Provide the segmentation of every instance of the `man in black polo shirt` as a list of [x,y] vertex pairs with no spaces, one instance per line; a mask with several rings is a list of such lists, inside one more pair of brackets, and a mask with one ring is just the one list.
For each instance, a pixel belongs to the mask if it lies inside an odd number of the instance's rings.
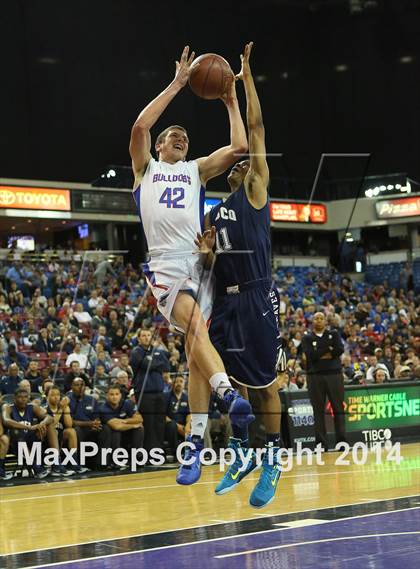
[[185,382],[183,375],[179,375],[174,380],[171,391],[165,394],[166,400],[166,413],[165,436],[165,440],[168,441],[171,454],[175,455],[177,447],[185,438],[186,432],[189,428],[190,413],[187,394],[184,392]]
[[34,392],[38,392],[40,387],[42,383],[42,379],[41,374],[39,368],[39,362],[36,360],[32,360],[29,362],[29,366],[24,375],[24,379],[29,380],[31,385],[31,390],[34,394]]
[[169,371],[169,362],[165,352],[152,346],[152,332],[147,329],[142,329],[139,337],[140,343],[131,353],[130,363],[135,377],[133,382],[135,395],[139,410],[143,417],[145,434],[145,448],[149,453],[152,448],[162,448],[164,435],[166,410],[164,392],[165,382],[162,375]]
[[111,430],[111,444],[113,451],[122,446],[130,452],[132,448],[142,448],[144,436],[143,424],[143,420],[132,401],[122,397],[121,391],[119,385],[113,385],[108,388],[106,398],[106,402],[99,407],[99,414],[103,425],[108,426]]
[[80,378],[84,380],[85,386],[91,387],[91,381],[88,375],[80,369],[80,363],[75,360],[70,363],[70,370],[64,378],[64,389],[69,391],[72,387],[73,380],[76,378]]
[[324,449],[328,449],[325,422],[325,403],[327,395],[334,413],[334,423],[337,443],[345,440],[344,401],[344,383],[340,357],[343,352],[343,345],[339,333],[335,330],[327,330],[325,315],[321,312],[317,312],[313,318],[313,328],[312,333],[307,333],[302,340],[302,346],[303,360],[306,364],[308,390],[314,414],[316,445],[321,444]]
[[96,466],[107,466],[105,465],[100,465],[100,452],[102,448],[110,448],[111,444],[111,431],[109,426],[103,425],[99,416],[99,411],[96,399],[92,396],[84,394],[85,388],[85,383],[83,379],[79,378],[75,378],[72,383],[71,390],[67,395],[69,401],[70,413],[73,420],[73,424],[76,430],[79,444],[86,441],[98,443],[99,450],[96,462]]

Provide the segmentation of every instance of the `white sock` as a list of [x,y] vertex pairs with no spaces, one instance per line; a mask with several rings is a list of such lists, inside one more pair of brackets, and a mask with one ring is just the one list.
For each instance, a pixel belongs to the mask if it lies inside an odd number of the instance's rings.
[[221,397],[223,397],[227,390],[232,390],[233,388],[230,382],[226,373],[222,372],[217,372],[210,378],[209,382],[211,386],[215,393]]
[[208,418],[208,414],[198,413],[192,413],[191,424],[191,436],[199,436],[200,438],[204,438],[204,435],[207,424]]

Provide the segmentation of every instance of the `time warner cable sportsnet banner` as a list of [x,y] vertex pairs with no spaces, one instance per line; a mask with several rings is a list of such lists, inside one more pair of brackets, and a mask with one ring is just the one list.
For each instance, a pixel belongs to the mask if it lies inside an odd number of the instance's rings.
[[[390,439],[403,442],[409,438],[420,436],[420,382],[395,382],[388,384],[365,386],[345,386],[345,420],[347,437],[350,444],[359,441],[369,444]],[[289,446],[295,449],[299,441],[303,447],[313,448],[315,443],[313,411],[307,390],[299,392],[281,392],[281,396],[286,412],[286,419],[283,426],[287,428]],[[334,446],[334,425],[331,407],[326,405],[326,426],[330,444]]]

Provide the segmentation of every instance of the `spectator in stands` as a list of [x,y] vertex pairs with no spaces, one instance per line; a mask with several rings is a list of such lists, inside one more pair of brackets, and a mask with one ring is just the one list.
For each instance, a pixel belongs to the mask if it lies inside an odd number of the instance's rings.
[[384,364],[388,369],[391,378],[392,376],[393,378],[394,371],[394,367],[392,355],[392,350],[390,346],[386,346],[383,351],[383,355],[379,356],[378,362]]
[[165,385],[163,374],[169,371],[169,361],[161,350],[155,350],[151,347],[152,339],[152,334],[150,330],[142,329],[140,337],[140,345],[133,349],[130,360],[130,364],[134,373],[134,390],[137,403],[138,402],[139,410],[144,419],[145,431],[145,447],[149,452],[151,448],[162,448],[165,423],[165,402],[164,389]]
[[380,384],[389,381],[389,374],[388,370],[385,370],[382,368],[377,367],[374,371],[373,373],[374,383],[376,384]]
[[111,262],[107,260],[104,260],[99,262],[95,271],[94,276],[97,286],[101,286],[104,284],[106,277],[108,273],[116,278],[117,276],[112,266]]
[[12,313],[12,309],[7,301],[5,293],[1,293],[0,296],[0,314],[11,315]]
[[107,330],[105,325],[101,324],[98,328],[98,329],[97,333],[93,336],[91,344],[97,349],[97,343],[102,340],[104,344],[106,351],[111,352],[111,343],[110,338],[107,337]]
[[113,380],[113,385],[117,385],[120,389],[123,399],[125,399],[128,397],[130,389],[130,379],[126,371],[122,370],[121,370]]
[[31,302],[30,308],[27,310],[27,314],[31,316],[32,318],[37,319],[41,319],[45,318],[46,314],[46,310],[40,305],[39,298],[35,297],[34,297]]
[[91,296],[88,302],[89,309],[92,310],[96,309],[99,306],[104,306],[106,303],[105,299],[101,296],[98,290],[94,289],[91,294]]
[[39,337],[38,331],[35,327],[35,322],[33,318],[29,318],[27,323],[24,327],[22,335],[22,344],[28,348],[34,349]]
[[387,366],[384,364],[378,363],[378,359],[375,355],[373,356],[369,356],[368,359],[369,366],[366,373],[366,381],[369,382],[373,382],[374,380],[374,373],[376,369],[382,369],[387,373],[389,373]]
[[[26,443],[30,451],[33,445],[37,440],[46,440],[47,431],[52,428],[53,419],[40,406],[29,403],[29,393],[24,389],[18,389],[15,392],[14,403],[9,405],[3,405],[2,414],[4,427],[8,430],[10,438],[10,444],[13,454],[18,454],[18,443]],[[37,463],[31,467],[37,478],[44,478],[48,476],[48,472],[42,464]]]
[[298,389],[303,391],[307,390],[307,378],[305,370],[301,370],[297,372],[295,381],[298,388]]
[[77,340],[75,344],[73,353],[68,356],[66,360],[66,367],[70,367],[72,362],[76,361],[79,363],[80,367],[81,370],[85,370],[87,367],[88,362],[87,357],[85,354],[81,353],[81,345],[79,341]]
[[8,373],[0,379],[0,395],[9,395],[15,393],[15,392],[22,378],[19,375],[19,369],[17,364],[13,363],[8,366]]
[[143,419],[133,403],[129,400],[124,398],[118,385],[112,385],[107,389],[106,402],[99,407],[99,413],[103,425],[108,427],[111,431],[111,445],[113,450],[123,447],[127,449],[129,453],[134,449],[142,448],[144,438]]
[[109,386],[110,380],[110,375],[106,371],[105,367],[102,363],[98,363],[95,368],[95,372],[93,378],[93,382],[94,386],[101,389],[105,389]]
[[30,360],[28,368],[24,374],[24,378],[30,381],[31,387],[31,392],[38,392],[40,386],[42,381],[40,372],[39,367],[39,362],[36,360]]
[[180,361],[180,354],[178,350],[175,349],[174,348],[170,354],[169,361],[170,367],[169,369],[170,373],[177,373],[179,367]]
[[88,362],[87,369],[94,367],[97,359],[97,355],[95,350],[93,346],[89,342],[89,336],[84,334],[82,337],[81,342],[80,353],[86,355]]
[[104,312],[103,305],[98,305],[95,309],[95,313],[92,319],[91,324],[91,325],[94,330],[97,329],[100,334],[106,336],[106,326],[105,329],[105,333],[100,332],[99,327],[101,326],[105,326],[106,324],[106,319],[104,316]]
[[106,323],[107,332],[110,333],[113,328],[116,329],[120,324],[118,313],[116,310],[110,310]]
[[86,324],[90,324],[92,320],[92,318],[89,312],[85,311],[83,307],[83,304],[79,303],[78,303],[73,313],[73,317],[77,322],[79,325]]
[[46,353],[48,354],[54,351],[54,343],[53,339],[49,336],[47,328],[42,328],[37,342],[34,349],[38,353]]
[[133,375],[133,370],[131,364],[130,366],[129,358],[128,354],[122,354],[119,359],[117,364],[111,371],[111,378],[116,378],[118,375],[120,371],[122,371],[126,372],[129,378],[132,379],[134,374]]
[[127,350],[129,347],[129,343],[126,337],[125,329],[121,326],[119,326],[115,329],[110,332],[111,346],[113,350]]
[[105,348],[105,341],[100,338],[96,344],[96,364],[102,363],[108,372],[109,372],[113,364],[113,361],[110,355]]
[[48,324],[52,324],[54,328],[58,325],[60,321],[59,320],[56,315],[56,308],[53,306],[49,306],[47,310],[47,315],[43,322],[43,326],[47,328]]
[[[99,451],[103,448],[110,448],[111,438],[110,428],[106,425],[102,425],[99,415],[99,411],[97,401],[93,396],[85,394],[85,382],[80,378],[75,378],[72,383],[71,390],[68,395],[71,416],[77,433],[77,437],[79,444],[86,441],[98,443]],[[98,467],[105,466],[100,464],[100,452],[96,459],[96,464]]]
[[171,391],[166,394],[166,418],[164,439],[168,442],[169,448],[169,452],[172,456],[176,456],[176,450],[179,444],[184,440],[190,429],[190,421],[191,417],[188,402],[188,397],[184,390],[185,386],[185,380],[182,375],[178,375],[173,382]]
[[40,404],[41,406],[45,406],[47,399],[48,392],[49,390],[54,384],[53,380],[49,377],[43,379],[41,386],[39,389],[40,397],[41,395]]
[[8,347],[8,354],[5,359],[5,363],[7,367],[14,363],[17,365],[20,370],[25,371],[28,366],[28,358],[24,354],[17,351],[16,344],[10,343]]
[[66,375],[64,379],[64,388],[67,392],[71,388],[74,378],[81,378],[84,382],[86,386],[91,387],[91,382],[89,376],[81,370],[79,360],[73,360],[70,366],[70,371]]
[[399,380],[405,380],[405,381],[413,379],[413,372],[410,366],[403,365],[398,368],[398,370],[395,375],[395,378]]

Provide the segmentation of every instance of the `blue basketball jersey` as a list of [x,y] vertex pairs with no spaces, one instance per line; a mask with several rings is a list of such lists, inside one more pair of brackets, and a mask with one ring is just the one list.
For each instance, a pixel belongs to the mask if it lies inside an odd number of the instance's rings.
[[16,406],[17,405],[12,405],[11,410],[11,420],[27,425],[28,427],[33,425],[35,421],[35,418],[33,410],[33,404],[28,404],[23,412],[19,411]]
[[269,202],[260,210],[255,209],[248,200],[244,186],[233,193],[223,202],[214,207],[210,212],[210,224],[216,228],[216,249],[217,257],[214,269],[214,274],[216,278],[216,289],[219,294],[225,294],[227,287],[243,284],[262,279],[272,280],[271,271],[271,250],[270,227]]

